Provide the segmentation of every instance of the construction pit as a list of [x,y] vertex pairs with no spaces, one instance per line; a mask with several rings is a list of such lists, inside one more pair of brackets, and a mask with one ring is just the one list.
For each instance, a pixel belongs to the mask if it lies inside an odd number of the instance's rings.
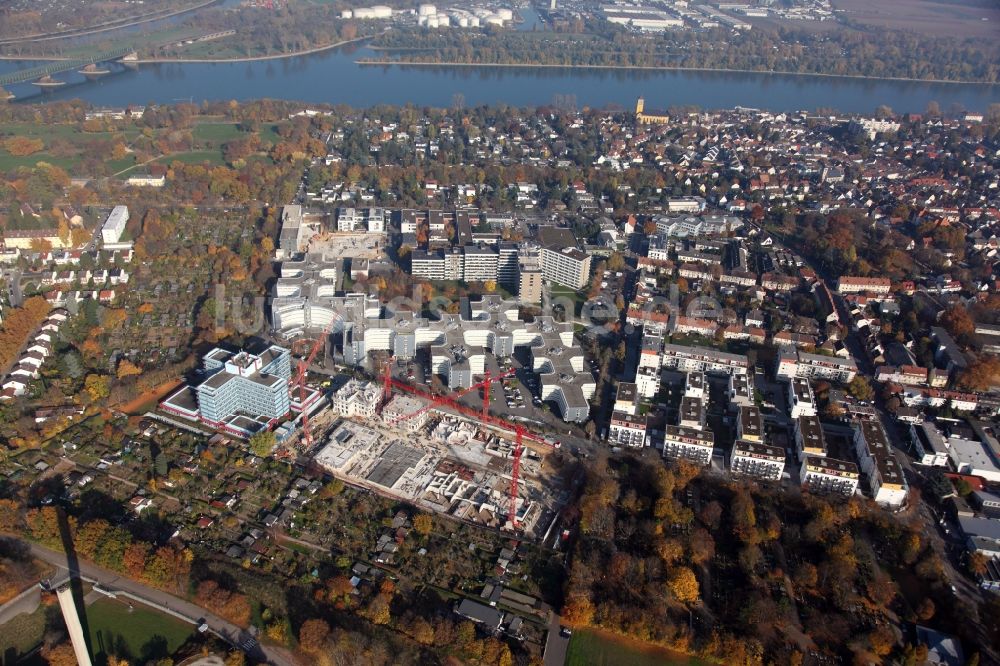
[[482,526],[516,532],[525,538],[542,541],[547,537],[561,508],[569,499],[568,485],[548,457],[525,445],[520,462],[516,509],[517,528],[512,530],[508,515],[515,443],[514,433],[494,429],[447,412],[428,410],[415,426],[413,420],[397,423],[376,417],[363,422],[342,418],[333,424],[314,455],[314,463],[345,482],[411,503],[418,507]]

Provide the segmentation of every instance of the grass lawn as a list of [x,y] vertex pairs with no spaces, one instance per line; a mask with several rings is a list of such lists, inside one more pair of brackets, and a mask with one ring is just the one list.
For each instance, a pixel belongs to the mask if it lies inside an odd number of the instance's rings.
[[168,657],[183,645],[194,631],[193,626],[152,609],[133,602],[134,609],[130,612],[127,602],[109,598],[102,598],[90,605],[86,613],[92,652],[95,664],[105,664],[109,655],[115,655],[128,660],[132,663],[143,663]]
[[552,283],[550,286],[550,294],[552,299],[567,298],[574,302],[574,315],[580,315],[583,305],[587,300],[586,296],[573,289],[558,284]]
[[239,130],[236,124],[223,122],[213,122],[209,123],[199,123],[195,125],[192,133],[195,140],[199,142],[204,141],[211,141],[223,143],[236,139],[245,134]]
[[639,644],[624,640],[619,640],[612,636],[586,630],[575,630],[571,639],[567,653],[566,666],[697,666],[704,663],[697,659],[651,646],[643,647]]
[[73,172],[74,168],[79,162],[79,158],[74,157],[64,158],[57,158],[45,153],[37,153],[26,156],[14,156],[8,153],[0,151],[0,171],[7,171],[16,169],[20,167],[34,167],[39,162],[45,162],[63,169],[69,173]]

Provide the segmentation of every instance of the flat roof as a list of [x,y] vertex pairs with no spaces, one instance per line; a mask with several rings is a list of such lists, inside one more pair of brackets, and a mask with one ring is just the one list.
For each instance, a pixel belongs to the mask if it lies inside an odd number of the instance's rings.
[[734,443],[733,454],[741,456],[774,461],[775,462],[783,462],[785,459],[785,449],[781,447],[757,442],[742,440],[736,440]]
[[1000,470],[985,444],[979,441],[953,437],[947,439],[951,457],[958,462],[967,464],[975,470],[983,470],[1000,474]]
[[855,463],[826,457],[821,458],[809,456],[803,464],[809,472],[819,473],[831,476],[836,476],[855,479],[859,477],[858,467]]
[[636,384],[628,382],[623,382],[619,384],[617,393],[616,400],[634,403],[636,398],[637,390]]
[[762,423],[759,410],[756,407],[744,406],[740,408],[739,415],[741,427],[741,431],[744,436],[749,435],[762,436]]
[[809,416],[800,416],[797,420],[796,426],[800,432],[804,449],[811,449],[826,450],[826,445],[821,423],[817,416],[807,415]]

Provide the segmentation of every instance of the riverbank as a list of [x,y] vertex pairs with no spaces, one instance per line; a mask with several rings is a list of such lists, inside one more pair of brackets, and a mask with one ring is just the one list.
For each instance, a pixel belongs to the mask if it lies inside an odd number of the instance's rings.
[[544,69],[584,70],[671,72],[692,72],[696,73],[713,72],[741,74],[774,75],[782,75],[825,78],[936,84],[971,85],[990,87],[1000,87],[1000,82],[992,82],[940,79],[924,79],[901,77],[878,77],[863,75],[857,75],[788,71],[698,67],[622,65],[576,65],[529,63],[469,63],[446,61],[438,62],[387,61],[363,59],[354,61],[355,64],[363,66],[378,66],[462,68],[521,68]]
[[[221,1],[219,0],[206,0],[200,4],[171,11],[167,13],[152,13],[137,17],[127,23],[108,22],[99,25],[81,29],[81,31],[70,31],[63,33],[53,33],[37,35],[20,38],[7,38],[0,41],[0,46],[19,43],[30,43],[63,39],[68,39],[117,30],[123,29],[159,20],[163,20],[198,10]],[[34,59],[30,57],[21,57],[17,59]],[[49,58],[57,60],[62,58]],[[43,58],[33,58],[39,60]]]
[[199,59],[191,58],[156,58],[140,59],[129,62],[133,64],[215,64],[249,62],[266,61],[306,56],[332,50],[343,46],[364,41],[371,37],[365,36],[353,39],[294,52],[261,56],[250,56],[234,58],[203,58]]

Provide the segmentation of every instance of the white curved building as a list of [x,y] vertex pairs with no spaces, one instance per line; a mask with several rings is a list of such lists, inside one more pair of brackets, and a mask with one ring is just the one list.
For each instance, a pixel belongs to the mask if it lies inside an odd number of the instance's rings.
[[551,317],[539,317],[531,324],[518,319],[517,305],[492,295],[475,304],[463,298],[459,314],[442,313],[435,319],[417,316],[409,310],[394,309],[365,294],[337,294],[337,265],[307,260],[298,262],[284,262],[272,293],[271,322],[274,329],[289,338],[325,328],[332,321],[331,334],[333,351],[345,365],[369,367],[369,352],[386,352],[400,359],[412,359],[419,349],[429,349],[432,372],[446,378],[448,386],[455,391],[475,384],[475,377],[484,373],[488,353],[501,359],[511,356],[517,347],[527,347],[531,353],[531,369],[540,375],[541,398],[557,402],[565,421],[582,422],[589,417],[589,402],[596,388],[596,382],[586,366],[583,352],[575,342],[572,324],[555,322]]

